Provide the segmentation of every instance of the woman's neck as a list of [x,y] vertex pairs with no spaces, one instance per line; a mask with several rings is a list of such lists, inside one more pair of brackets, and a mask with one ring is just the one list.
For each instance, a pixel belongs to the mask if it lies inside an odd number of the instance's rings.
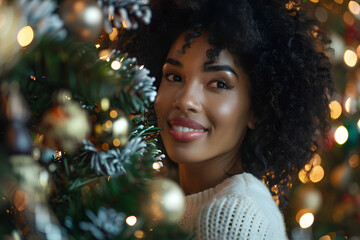
[[182,188],[186,195],[188,195],[204,191],[204,190],[212,188],[219,184],[232,175],[237,174],[243,172],[241,161],[237,160],[237,161],[231,163],[230,167],[224,167],[224,161],[214,159],[199,163],[183,164],[179,164],[179,176],[180,184]]

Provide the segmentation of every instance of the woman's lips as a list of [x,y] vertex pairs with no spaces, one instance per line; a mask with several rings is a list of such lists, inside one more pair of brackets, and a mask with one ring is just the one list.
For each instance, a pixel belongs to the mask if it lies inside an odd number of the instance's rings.
[[174,139],[181,142],[189,142],[195,140],[199,138],[207,133],[207,129],[199,123],[193,120],[184,118],[177,118],[173,119],[168,122],[170,126],[169,131],[169,132]]

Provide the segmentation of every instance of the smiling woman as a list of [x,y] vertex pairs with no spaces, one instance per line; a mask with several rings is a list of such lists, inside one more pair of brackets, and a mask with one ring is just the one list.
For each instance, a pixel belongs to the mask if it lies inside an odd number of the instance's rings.
[[276,203],[284,206],[292,180],[318,149],[329,128],[329,99],[333,91],[329,60],[326,55],[328,40],[316,21],[308,18],[302,10],[301,1],[271,0],[235,0],[231,1],[209,0],[188,1],[184,0],[161,0],[152,2],[154,17],[151,25],[141,30],[126,48],[139,58],[140,63],[145,64],[157,78],[158,94],[154,105],[155,115],[161,128],[160,139],[166,151],[168,159],[178,165],[180,184],[186,195],[186,211],[179,223],[182,228],[199,239],[287,239],[282,215]]

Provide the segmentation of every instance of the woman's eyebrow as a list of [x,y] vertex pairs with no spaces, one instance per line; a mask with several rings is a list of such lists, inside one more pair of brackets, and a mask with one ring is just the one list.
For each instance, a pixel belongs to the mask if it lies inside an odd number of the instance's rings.
[[208,65],[204,66],[204,72],[210,72],[223,71],[227,71],[233,73],[236,77],[237,79],[238,77],[238,76],[234,69],[231,67],[227,65]]
[[171,58],[167,58],[165,61],[165,63],[168,63],[175,66],[179,67],[183,67],[183,64],[177,60]]

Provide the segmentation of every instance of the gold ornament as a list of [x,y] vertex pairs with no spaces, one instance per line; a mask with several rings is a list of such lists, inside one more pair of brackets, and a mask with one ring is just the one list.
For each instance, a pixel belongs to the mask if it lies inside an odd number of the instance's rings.
[[177,183],[171,180],[163,178],[157,178],[154,180],[149,180],[148,185],[148,192],[146,196],[142,196],[140,201],[140,205],[141,211],[145,217],[151,220],[169,223],[177,223],[183,214],[185,209],[185,196],[182,190]]
[[69,100],[68,102],[54,106],[54,107],[46,112],[43,117],[41,122],[40,129],[44,137],[44,142],[45,146],[55,149],[59,150],[63,150],[67,152],[74,152],[78,148],[82,141],[82,140],[86,139],[90,131],[90,126],[87,114],[85,110],[83,110],[79,104],[75,102]]
[[98,148],[105,151],[112,148],[121,147],[125,146],[127,144],[130,130],[130,126],[129,121],[125,113],[118,109],[113,108],[106,111],[98,111],[98,115],[91,115],[90,118],[93,122],[93,131],[94,139],[91,139]]
[[95,1],[91,0],[66,0],[61,6],[60,13],[64,22],[66,27],[69,31],[78,41],[83,42],[91,42],[97,40],[101,32],[103,25],[104,19],[103,12]]
[[0,1],[0,62],[0,75],[6,70],[10,68],[14,65],[19,56],[19,52],[21,49],[21,47],[17,40],[17,36],[19,32],[22,28],[26,26],[26,22],[25,18],[21,15],[20,11],[13,5],[7,4],[6,1]]

